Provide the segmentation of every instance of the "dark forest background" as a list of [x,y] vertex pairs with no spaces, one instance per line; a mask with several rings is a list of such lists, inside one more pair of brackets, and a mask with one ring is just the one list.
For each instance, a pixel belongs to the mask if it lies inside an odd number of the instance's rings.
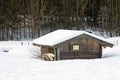
[[92,31],[106,37],[119,36],[120,36],[120,0],[0,0],[0,40],[14,40],[33,39],[39,37],[48,33],[55,30],[60,29],[72,29],[79,30]]

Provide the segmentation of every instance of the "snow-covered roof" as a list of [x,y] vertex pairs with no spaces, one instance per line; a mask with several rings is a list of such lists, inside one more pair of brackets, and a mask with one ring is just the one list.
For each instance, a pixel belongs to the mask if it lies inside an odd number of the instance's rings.
[[96,35],[86,32],[87,31],[73,30],[65,30],[59,29],[61,30],[57,30],[43,36],[39,38],[34,40],[33,43],[34,44],[38,45],[42,45],[53,46],[68,40],[81,35],[85,34],[99,40],[105,42],[109,44],[113,44],[104,38],[99,36],[96,36]]

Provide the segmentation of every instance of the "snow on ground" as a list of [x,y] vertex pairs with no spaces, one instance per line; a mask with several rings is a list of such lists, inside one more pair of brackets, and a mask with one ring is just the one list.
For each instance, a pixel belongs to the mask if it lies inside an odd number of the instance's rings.
[[[5,42],[1,41],[3,42],[0,42],[0,80],[120,80],[120,45],[116,45],[112,48],[106,47],[108,48],[103,49],[103,58],[99,59],[88,59],[90,60],[84,59],[67,60],[55,61],[43,61],[39,59],[35,59],[31,53],[32,53],[37,49],[30,44],[28,46],[28,42],[26,41],[21,44],[21,42],[13,41],[8,42],[10,41]],[[108,40],[114,41],[116,41],[116,38],[112,38]],[[9,47],[9,52],[4,52],[4,50],[8,49]],[[29,43],[31,43],[30,40]],[[120,39],[118,39],[119,40],[120,42]],[[9,43],[10,45],[7,44]],[[12,46],[11,44],[12,42]]]
[[4,51],[5,52],[11,50],[13,48],[18,47],[24,45],[24,46],[27,45],[31,45],[33,43],[30,41],[0,41],[0,51]]

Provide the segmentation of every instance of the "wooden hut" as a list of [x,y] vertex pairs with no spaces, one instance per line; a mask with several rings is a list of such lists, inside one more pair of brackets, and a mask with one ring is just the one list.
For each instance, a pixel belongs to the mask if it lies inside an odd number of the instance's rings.
[[55,31],[50,33],[46,35],[34,40],[33,43],[34,45],[42,47],[42,52],[45,53],[53,53],[55,56],[55,60],[72,59],[86,59],[101,58],[102,56],[102,47],[112,47],[113,45],[112,43],[108,42],[105,38],[101,37],[95,35],[84,31],[72,30],[57,30]]

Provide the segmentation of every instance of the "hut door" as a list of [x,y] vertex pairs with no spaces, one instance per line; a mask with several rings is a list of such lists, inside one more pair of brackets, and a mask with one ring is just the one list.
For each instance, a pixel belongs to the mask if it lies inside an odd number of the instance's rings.
[[80,45],[78,44],[73,44],[72,49],[72,50],[74,53],[74,57],[75,59],[79,59],[80,55],[79,57],[80,47]]

